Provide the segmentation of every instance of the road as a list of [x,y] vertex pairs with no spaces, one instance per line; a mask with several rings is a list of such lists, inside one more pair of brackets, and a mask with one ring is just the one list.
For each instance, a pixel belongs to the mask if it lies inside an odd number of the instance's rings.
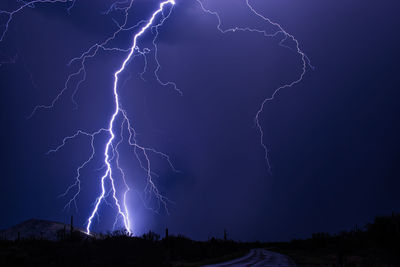
[[274,252],[269,251],[264,249],[252,249],[249,254],[241,258],[222,263],[211,265],[207,265],[203,267],[227,267],[229,266],[242,267],[296,267],[296,265],[291,259],[284,255]]

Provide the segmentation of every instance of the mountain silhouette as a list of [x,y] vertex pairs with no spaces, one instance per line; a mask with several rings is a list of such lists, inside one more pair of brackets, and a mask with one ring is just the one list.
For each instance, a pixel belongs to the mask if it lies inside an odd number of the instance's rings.
[[[4,239],[10,240],[25,239],[37,239],[52,240],[54,241],[58,239],[60,233],[63,232],[69,233],[71,229],[71,225],[53,221],[34,219],[30,219],[25,221],[7,229],[0,231],[0,237]],[[82,233],[82,235],[86,235],[83,229],[75,228],[74,227],[74,231]]]

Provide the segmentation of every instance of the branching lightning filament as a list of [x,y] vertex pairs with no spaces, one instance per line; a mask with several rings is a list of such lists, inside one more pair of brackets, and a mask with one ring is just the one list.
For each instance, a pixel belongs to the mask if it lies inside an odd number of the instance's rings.
[[[216,17],[218,22],[217,29],[223,34],[239,32],[249,32],[261,34],[266,37],[277,37],[282,36],[279,45],[294,51],[300,56],[302,64],[301,72],[296,80],[284,84],[273,91],[272,95],[264,99],[255,115],[254,121],[260,135],[260,144],[264,151],[265,158],[269,172],[271,173],[271,165],[269,157],[269,151],[267,146],[264,141],[264,136],[265,134],[262,126],[260,122],[260,117],[266,104],[270,101],[274,100],[275,98],[281,90],[292,87],[302,81],[307,70],[307,66],[313,68],[306,54],[301,50],[299,42],[293,35],[289,33],[278,23],[274,22],[261,14],[250,4],[249,0],[244,0],[247,6],[252,13],[259,18],[276,29],[275,31],[271,32],[261,29],[246,27],[235,27],[224,29],[222,27],[222,19],[218,12],[206,8],[202,0],[196,0],[204,12]],[[286,45],[287,41],[292,42],[292,46]]]

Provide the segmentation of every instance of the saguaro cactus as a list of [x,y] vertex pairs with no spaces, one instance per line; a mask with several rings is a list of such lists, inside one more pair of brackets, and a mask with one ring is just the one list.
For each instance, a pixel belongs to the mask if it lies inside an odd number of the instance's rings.
[[71,219],[70,230],[71,237],[72,237],[74,229],[73,222],[73,215],[71,215]]

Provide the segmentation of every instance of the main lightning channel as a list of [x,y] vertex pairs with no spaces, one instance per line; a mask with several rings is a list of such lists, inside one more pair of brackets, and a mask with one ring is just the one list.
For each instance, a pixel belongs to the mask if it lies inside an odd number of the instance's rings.
[[[115,201],[119,213],[123,218],[125,228],[128,233],[132,235],[132,230],[130,225],[129,214],[127,206],[124,200],[124,211],[123,211],[116,195],[116,189],[114,184],[114,180],[112,176],[112,170],[110,160],[109,151],[113,141],[115,137],[114,128],[114,122],[118,114],[122,112],[120,108],[118,89],[119,76],[124,70],[127,64],[132,57],[137,46],[137,42],[138,38],[146,32],[153,24],[158,14],[162,13],[165,6],[169,4],[173,6],[175,5],[175,0],[166,0],[168,1],[161,2],[158,9],[153,13],[150,19],[146,25],[142,27],[140,31],[134,36],[132,46],[128,55],[123,62],[121,67],[114,74],[114,84],[113,89],[115,105],[115,110],[113,114],[109,123],[109,129],[110,137],[106,145],[105,154],[104,152],[105,162],[107,169],[105,173],[101,179],[101,186],[102,190],[100,195],[97,199],[93,210],[88,220],[87,229],[86,227],[87,235],[91,233],[90,229],[92,224],[93,219],[97,213],[100,205],[106,193],[105,186],[105,180],[109,177],[112,187],[113,193],[113,197]],[[125,197],[128,190],[129,192],[129,187],[127,187],[127,190],[124,194]]]

